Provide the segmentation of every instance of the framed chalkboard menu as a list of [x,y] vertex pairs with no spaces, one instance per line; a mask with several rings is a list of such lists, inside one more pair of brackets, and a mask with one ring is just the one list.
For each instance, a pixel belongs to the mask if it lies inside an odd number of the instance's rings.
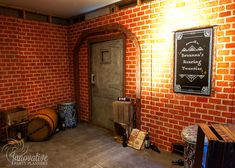
[[213,27],[208,28],[196,29],[191,30],[177,31],[175,32],[174,41],[174,82],[174,92],[205,95],[210,95],[211,91],[212,62],[213,40]]

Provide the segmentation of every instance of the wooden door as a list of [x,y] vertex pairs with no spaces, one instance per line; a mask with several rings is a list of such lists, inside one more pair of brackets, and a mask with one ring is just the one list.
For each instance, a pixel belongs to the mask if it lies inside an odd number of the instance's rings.
[[103,42],[95,43],[91,45],[91,93],[92,115],[92,123],[101,126],[110,130],[113,130],[113,121],[112,102],[116,100],[118,96],[119,97],[123,96],[124,88],[124,66],[123,39],[119,39],[115,40],[107,41]]

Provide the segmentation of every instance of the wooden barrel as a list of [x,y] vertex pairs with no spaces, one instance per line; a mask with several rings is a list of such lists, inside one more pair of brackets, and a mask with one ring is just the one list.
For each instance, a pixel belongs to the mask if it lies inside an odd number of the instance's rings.
[[58,120],[56,111],[52,109],[48,108],[47,108],[37,111],[36,113],[31,119],[28,125],[27,132],[28,130],[28,138],[32,141],[41,141],[45,140],[50,137],[50,136],[55,130],[56,129]]

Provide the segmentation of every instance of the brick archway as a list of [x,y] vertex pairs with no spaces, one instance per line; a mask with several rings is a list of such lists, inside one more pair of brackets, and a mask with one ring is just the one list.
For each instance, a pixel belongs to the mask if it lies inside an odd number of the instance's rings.
[[141,88],[141,68],[140,63],[141,57],[140,46],[137,37],[128,29],[122,25],[121,25],[117,23],[114,23],[110,24],[94,28],[82,31],[75,46],[73,59],[74,61],[74,75],[75,95],[75,99],[77,104],[80,104],[80,97],[79,92],[80,88],[79,81],[79,59],[78,54],[79,56],[79,50],[82,44],[88,37],[103,34],[105,34],[117,32],[124,34],[128,39],[130,39],[134,46],[136,50],[136,117],[137,127],[140,127],[140,108]]

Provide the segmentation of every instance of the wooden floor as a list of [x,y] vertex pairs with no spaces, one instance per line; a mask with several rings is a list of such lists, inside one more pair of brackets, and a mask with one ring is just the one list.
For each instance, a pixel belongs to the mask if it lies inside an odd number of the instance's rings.
[[[164,152],[158,153],[155,152],[150,149],[146,149],[139,151],[128,147],[124,148],[121,144],[116,143],[113,139],[112,133],[102,128],[97,127],[89,124],[84,123],[80,123],[76,128],[71,129],[67,129],[56,134],[47,141],[41,142],[26,142],[24,148],[28,148],[26,155],[30,155],[34,156],[37,154],[49,156],[48,157],[47,165],[41,166],[23,165],[25,166],[14,166],[18,168],[22,167],[26,167],[63,168],[175,168],[181,166],[175,166],[171,164],[171,162],[182,158],[178,155]],[[2,150],[0,157],[0,167],[5,168],[12,167],[9,161],[7,161],[6,154]]]

